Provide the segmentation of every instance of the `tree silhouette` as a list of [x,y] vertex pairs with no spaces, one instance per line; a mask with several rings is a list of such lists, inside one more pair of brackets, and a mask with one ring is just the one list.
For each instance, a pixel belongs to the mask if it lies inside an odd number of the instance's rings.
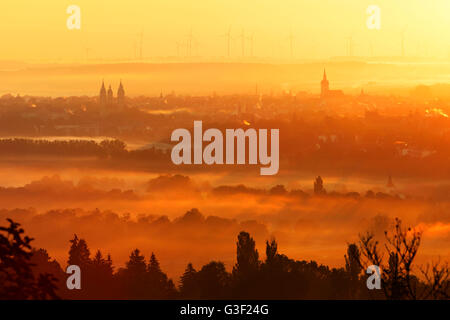
[[422,234],[419,232],[410,228],[403,230],[400,219],[396,218],[392,236],[389,232],[385,231],[385,247],[388,258],[387,264],[383,264],[383,255],[380,251],[379,246],[379,242],[375,240],[373,234],[369,233],[360,237],[360,248],[367,261],[365,269],[370,264],[378,266],[382,269],[381,278],[381,282],[384,293],[387,299],[418,299],[418,279],[411,274],[413,262],[419,248]]
[[122,289],[127,296],[131,299],[142,299],[146,297],[146,277],[147,267],[144,256],[140,254],[140,249],[135,249],[130,255],[129,260],[126,264],[126,268],[119,270],[118,276],[120,280]]
[[83,239],[78,239],[78,237],[75,233],[73,240],[70,240],[71,246],[69,252],[68,266],[69,265],[77,265],[81,268],[89,265],[91,261],[90,260],[90,252],[87,245],[86,241]]
[[152,253],[148,266],[148,284],[150,292],[150,297],[154,299],[165,299],[174,295],[175,295],[175,287],[172,281],[168,279],[167,275],[161,271],[160,265],[154,253]]
[[360,279],[359,278],[359,274],[361,273],[362,269],[360,259],[360,252],[356,244],[349,244],[347,249],[347,253],[345,256],[345,270],[349,273],[351,281],[356,280]]
[[135,249],[131,254],[125,269],[120,269],[117,275],[118,280],[122,289],[130,299],[165,299],[174,298],[176,295],[176,291],[175,286],[172,280],[168,279],[167,275],[161,270],[159,262],[153,252],[147,266],[145,261],[145,257],[141,254],[139,249]]
[[112,276],[113,272],[112,260],[110,255],[107,256],[107,259],[104,259],[102,254],[100,250],[97,250],[97,251],[92,262],[92,267],[100,272],[105,274],[109,276]]
[[442,264],[438,261],[439,262],[428,263],[425,268],[421,267],[421,272],[425,278],[426,284],[422,293],[422,299],[432,299],[436,300],[441,299],[447,300],[450,299],[450,271],[449,266],[447,262]]
[[161,270],[159,262],[156,257],[154,253],[152,252],[149,263],[148,268],[148,272],[151,273],[156,274],[160,274],[161,272]]
[[110,255],[107,256],[107,259],[103,258],[103,256],[100,250],[97,250],[95,255],[91,262],[90,266],[87,271],[88,281],[90,281],[90,298],[96,299],[105,298],[113,298],[114,296],[113,292],[115,288],[114,283],[113,272],[114,272]]
[[[55,259],[51,259],[48,253],[45,249],[36,249],[32,248],[32,253],[30,261],[32,265],[32,271],[36,278],[41,274],[48,274],[54,276],[59,284],[65,283],[66,279],[66,273],[62,269],[59,263]],[[62,295],[62,291],[60,294]]]
[[0,227],[0,299],[58,299],[56,292],[57,287],[56,284],[57,280],[53,275],[46,273],[38,275],[37,280],[34,275],[32,269],[34,265],[31,261],[33,254],[32,249],[30,244],[33,239],[27,236],[22,236],[24,231],[19,224],[8,218],[9,227]]
[[361,273],[362,269],[361,262],[360,260],[361,256],[358,246],[355,244],[349,244],[347,250],[347,254],[344,256],[345,260],[345,270],[347,274],[349,282],[347,285],[349,290],[349,296],[355,297],[359,294],[361,282],[359,277]]
[[323,186],[323,181],[321,177],[322,176],[318,176],[315,180],[314,185],[314,194],[317,195],[322,195],[326,193],[326,192]]
[[180,292],[182,298],[194,299],[198,299],[199,297],[199,292],[200,294],[197,284],[197,272],[193,266],[192,263],[189,263],[180,279],[180,284],[179,288]]
[[266,264],[269,265],[273,265],[276,261],[276,260],[278,253],[278,247],[277,243],[275,239],[273,239],[269,242],[270,241],[266,241]]
[[238,235],[237,248],[237,261],[233,271],[235,275],[244,277],[258,271],[260,262],[259,261],[259,255],[257,250],[255,247],[255,242],[249,233],[243,231]]
[[[420,280],[413,272],[413,263],[420,244],[421,233],[411,229],[402,228],[401,221],[397,219],[393,232],[385,232],[384,254],[373,235],[369,234],[360,237],[360,245],[349,244],[345,256],[345,266],[341,268],[330,268],[314,261],[294,260],[279,252],[278,244],[274,238],[266,242],[266,256],[264,261],[259,261],[259,256],[254,239],[245,231],[240,232],[236,244],[236,262],[230,275],[222,261],[212,261],[206,264],[197,271],[190,262],[180,280],[179,291],[163,271],[156,255],[152,253],[147,263],[139,248],[132,251],[124,267],[115,272],[111,257],[105,257],[99,249],[91,259],[87,242],[75,235],[70,244],[68,263],[79,265],[82,270],[82,290],[69,290],[64,286],[67,276],[56,261],[52,260],[45,249],[32,249],[30,243],[32,239],[24,235],[20,225],[9,219],[10,227],[0,227],[0,299],[39,299],[58,298],[55,292],[58,288],[62,298],[75,299],[202,299],[358,299],[376,298],[401,299],[449,299],[450,275],[448,263],[435,263],[422,270],[424,280]],[[382,270],[381,278],[383,291],[368,290],[365,283],[367,275],[361,272],[370,264],[378,265]],[[55,285],[58,279],[59,288]]]
[[145,274],[147,266],[145,262],[145,258],[144,256],[140,254],[140,250],[139,249],[135,249],[130,255],[129,261],[126,264],[127,268],[127,272],[128,271],[132,274],[138,275]]
[[259,255],[255,246],[255,242],[249,233],[243,231],[238,235],[237,248],[237,262],[233,269],[232,276],[233,274],[234,287],[236,294],[245,298],[252,296],[259,291],[257,285],[257,280],[260,269]]
[[98,282],[99,278],[93,265],[93,261],[90,257],[90,251],[88,247],[87,242],[83,239],[74,234],[73,239],[68,241],[71,243],[69,251],[69,256],[67,262],[68,265],[75,265],[79,267],[81,272],[81,284],[82,290],[66,290],[68,297],[74,299],[87,299],[96,297],[99,293]]
[[230,275],[226,271],[225,266],[222,262],[212,261],[201,268],[197,275],[197,283],[199,288],[200,294],[200,299],[224,299],[230,297]]
[[267,298],[270,299],[278,297],[283,297],[286,291],[289,290],[285,283],[286,275],[286,265],[282,262],[286,262],[278,252],[278,246],[276,240],[272,239],[270,242],[266,240],[266,257],[265,261],[261,266],[262,277],[264,284],[264,288],[262,288],[263,298]]

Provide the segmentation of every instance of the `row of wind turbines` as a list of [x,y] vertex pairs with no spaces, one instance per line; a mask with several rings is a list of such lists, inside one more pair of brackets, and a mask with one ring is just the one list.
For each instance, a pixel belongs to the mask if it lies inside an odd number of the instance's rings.
[[[246,35],[244,28],[243,28],[238,36],[232,36],[231,25],[225,34],[220,35],[218,36],[226,39],[226,56],[231,58],[231,53],[232,47],[234,40],[240,40],[241,46],[241,56],[243,57],[247,56],[254,57],[254,32],[250,35]],[[183,55],[186,57],[198,56],[199,40],[194,36],[191,28],[188,34],[181,40],[176,42],[176,53],[177,57],[182,57]]]
[[[226,51],[224,56],[228,58],[235,57],[255,57],[255,36],[254,32],[250,33],[246,33],[245,29],[243,28],[233,34],[231,26],[227,29],[227,32],[218,36],[225,39],[225,45]],[[199,44],[198,39],[194,36],[191,28],[188,34],[182,39],[176,42],[176,57],[188,57],[199,56],[198,52]],[[283,42],[278,42],[278,47],[288,44],[288,51],[291,59],[295,59],[295,53],[296,37],[291,29],[288,35],[281,40]],[[345,52],[345,56],[352,57],[355,55],[355,47],[358,47],[354,39],[353,35],[344,38]],[[401,57],[405,57],[405,34],[406,28],[402,30],[400,44]],[[368,56],[375,56],[373,42],[369,40],[368,49]],[[317,50],[317,43],[313,43],[313,51]],[[281,50],[282,49],[274,47],[274,53],[278,49],[278,56]],[[236,46],[236,40],[240,43]],[[422,44],[422,46],[426,46],[426,44]]]
[[[254,32],[248,33],[242,28],[233,32],[230,25],[227,31],[223,34],[217,36],[225,40],[224,52],[223,56],[229,59],[234,58],[255,58],[255,41],[256,37]],[[177,58],[186,58],[199,57],[199,49],[200,43],[194,35],[191,27],[186,35],[178,41],[175,41],[176,55]],[[290,30],[288,35],[281,39],[278,43],[273,45],[273,56],[280,56],[283,50],[285,56],[288,54],[292,60],[296,54],[295,50],[296,40],[294,33]],[[143,52],[144,44],[144,30],[142,29],[135,37],[132,60],[144,60]],[[345,55],[353,58],[356,45],[352,35],[345,38]],[[405,57],[405,28],[401,33],[401,56]],[[368,56],[374,56],[373,44],[371,40],[369,44]],[[91,48],[86,48],[86,60],[89,60]],[[315,53],[317,49],[317,43],[312,43],[312,49]]]

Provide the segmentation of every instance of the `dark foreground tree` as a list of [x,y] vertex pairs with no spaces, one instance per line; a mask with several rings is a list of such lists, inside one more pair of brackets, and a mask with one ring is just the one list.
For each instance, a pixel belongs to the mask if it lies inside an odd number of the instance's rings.
[[0,299],[58,299],[56,292],[57,287],[56,285],[57,279],[49,273],[39,274],[36,278],[32,269],[34,265],[31,261],[33,253],[30,243],[33,239],[27,236],[23,236],[24,232],[19,223],[14,222],[10,219],[6,219],[9,223],[9,227],[0,227]]
[[199,299],[223,299],[230,298],[230,274],[226,271],[225,266],[222,262],[212,261],[201,268],[201,269],[197,274],[197,284],[199,288],[200,294]]
[[[402,228],[401,222],[397,219],[393,232],[385,233],[386,241],[380,245],[371,233],[361,237],[359,246],[349,243],[345,257],[345,266],[341,268],[330,268],[314,261],[294,260],[279,252],[278,245],[275,239],[266,242],[266,259],[261,261],[253,238],[246,232],[240,232],[236,246],[236,263],[231,274],[226,269],[224,263],[217,261],[211,261],[196,271],[190,263],[181,278],[178,292],[162,269],[156,255],[152,253],[148,261],[138,249],[132,251],[125,266],[115,273],[110,255],[104,256],[99,249],[92,258],[86,241],[75,236],[71,241],[68,263],[80,265],[81,273],[81,290],[70,290],[65,287],[67,276],[56,261],[51,259],[45,249],[34,250],[30,245],[31,239],[23,235],[24,231],[18,225],[9,219],[10,227],[0,227],[0,299],[38,299],[57,298],[55,276],[59,281],[59,296],[70,299],[174,299],[180,297],[186,299],[369,299],[449,299],[450,275],[447,263],[434,263],[422,269],[422,276],[418,275],[413,264],[420,244],[421,234],[414,230]],[[364,271],[372,264],[380,266],[381,270],[382,290],[369,290],[366,286],[367,276]]]
[[168,299],[175,298],[177,292],[174,284],[160,268],[159,262],[153,252],[148,264],[145,262],[145,258],[137,248],[131,253],[129,261],[126,264],[126,268],[121,268],[115,276],[121,288],[121,297],[125,297],[127,299]]
[[182,298],[193,299],[198,299],[200,296],[200,291],[197,285],[197,272],[193,266],[192,263],[189,263],[180,279],[180,284],[179,288],[180,294]]
[[345,260],[345,271],[347,275],[347,279],[348,283],[346,285],[348,288],[348,296],[352,298],[356,298],[361,295],[361,294],[364,289],[360,276],[362,271],[361,260],[361,256],[360,251],[357,245],[352,243],[348,245],[347,254],[344,256]]
[[[371,233],[360,236],[360,248],[365,260],[362,265],[365,269],[370,265],[374,265],[379,266],[381,273],[381,286],[386,298],[399,300],[400,299],[446,299],[449,295],[449,269],[447,264],[442,265],[436,264],[429,269],[420,268],[424,274],[425,281],[420,281],[418,277],[413,274],[414,261],[421,243],[422,232],[409,228],[403,228],[400,220],[396,217],[394,229],[392,232],[385,231],[384,252],[380,248],[380,244]],[[386,255],[387,259],[383,259]]]
[[175,285],[171,279],[168,279],[167,275],[162,271],[159,262],[156,257],[154,253],[152,252],[148,266],[147,274],[147,278],[149,291],[149,297],[153,299],[166,299],[175,297],[176,293]]
[[233,279],[234,295],[238,297],[247,298],[255,297],[260,291],[259,289],[260,281],[259,277],[260,267],[259,255],[254,240],[249,233],[242,231],[238,236],[238,240],[236,244],[237,247],[236,252],[237,253],[236,257],[237,261],[232,273]]
[[427,264],[426,267],[421,267],[421,272],[425,279],[426,285],[423,292],[423,298],[436,300],[441,299],[450,300],[450,271],[449,266],[447,262],[440,264],[442,262],[438,261]]

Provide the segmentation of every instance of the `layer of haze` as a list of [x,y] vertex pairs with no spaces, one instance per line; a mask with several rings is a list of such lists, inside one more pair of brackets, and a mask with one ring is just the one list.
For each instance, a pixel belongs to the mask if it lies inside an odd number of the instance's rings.
[[[250,232],[256,240],[260,254],[264,259],[264,242],[272,237],[277,239],[280,251],[295,259],[313,260],[332,266],[343,266],[343,257],[348,243],[357,241],[358,235],[370,230],[381,240],[383,236],[383,231],[391,229],[395,217],[401,218],[405,224],[425,232],[418,258],[419,264],[440,258],[448,261],[450,249],[450,229],[449,202],[445,200],[438,201],[416,198],[409,199],[352,197],[344,196],[306,197],[296,188],[300,188],[312,195],[311,182],[299,181],[286,184],[288,190],[272,189],[270,184],[252,187],[251,183],[237,187],[235,182],[225,186],[220,183],[221,179],[210,176],[208,180],[200,176],[193,178],[182,176],[138,176],[98,172],[95,176],[89,175],[74,181],[54,175],[0,189],[0,222],[8,217],[22,223],[28,234],[36,238],[34,246],[44,248],[64,266],[66,261],[69,242],[74,233],[87,240],[92,253],[98,249],[111,253],[115,266],[124,266],[132,249],[137,247],[148,257],[151,252],[156,253],[164,269],[173,277],[178,277],[188,262],[193,262],[195,266],[200,266],[211,260],[222,260],[230,270],[235,261],[235,244],[237,234],[243,230]],[[375,181],[363,185],[339,184],[325,177],[325,186],[328,191],[339,191],[342,195],[351,190],[361,191],[370,187],[375,191],[386,191],[384,187]],[[410,191],[408,185],[398,184],[397,192]],[[419,193],[425,195],[428,189],[423,187]],[[445,187],[448,193],[448,183]]]
[[341,89],[346,94],[359,94],[361,89],[370,94],[380,94],[409,95],[413,87],[422,84],[429,85],[450,82],[450,63],[443,62],[429,63],[412,62],[408,63],[391,62],[390,63],[355,61],[324,60],[315,62],[292,64],[248,63],[108,63],[73,65],[18,65],[7,63],[0,64],[0,94],[40,95],[47,96],[97,96],[103,79],[116,90],[120,79],[124,83],[126,95],[131,97],[143,95],[156,96],[171,93],[192,95],[231,94],[241,93],[254,94],[257,87],[258,93],[265,94],[304,91],[315,94],[319,93],[324,67],[326,69],[331,89]]

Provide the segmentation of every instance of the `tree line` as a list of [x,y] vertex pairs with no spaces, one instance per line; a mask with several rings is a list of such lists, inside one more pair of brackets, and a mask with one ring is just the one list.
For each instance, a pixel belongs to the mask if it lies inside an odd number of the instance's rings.
[[[25,235],[19,223],[8,218],[9,226],[0,227],[0,299],[450,299],[450,275],[448,263],[437,263],[418,268],[422,276],[415,273],[414,260],[420,245],[421,233],[409,228],[404,228],[397,218],[394,229],[386,232],[382,247],[370,232],[360,236],[359,242],[348,244],[344,267],[333,268],[310,261],[292,259],[279,252],[276,239],[266,240],[265,257],[262,259],[250,234],[244,231],[239,233],[236,244],[236,262],[231,271],[227,271],[222,261],[212,261],[197,269],[189,262],[177,285],[173,282],[161,268],[159,261],[154,253],[147,259],[139,249],[133,249],[124,267],[116,269],[109,254],[105,255],[99,250],[92,254],[86,241],[76,235],[70,241],[67,265],[78,265],[81,270],[81,290],[67,290],[66,281],[68,276],[57,261],[51,258],[45,249],[36,249],[31,246],[32,239]],[[370,264],[381,267],[381,290],[368,290],[366,283],[369,276],[365,271]]]
[[127,150],[126,145],[123,141],[116,139],[106,139],[99,142],[92,140],[55,140],[39,139],[17,138],[0,139],[0,154],[4,156],[20,156],[29,155],[46,156],[69,157],[94,157],[102,159],[108,158],[124,160],[144,160],[148,161],[149,159],[158,160],[170,160],[169,155],[163,150],[152,147],[146,149],[132,150]]

